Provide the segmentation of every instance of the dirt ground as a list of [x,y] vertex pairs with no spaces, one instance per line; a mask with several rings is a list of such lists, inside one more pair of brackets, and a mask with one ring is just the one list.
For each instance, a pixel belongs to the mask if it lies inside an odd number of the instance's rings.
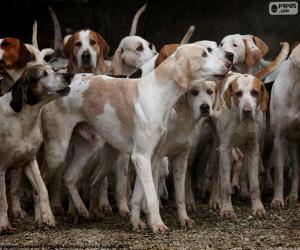
[[142,232],[132,232],[130,228],[130,224],[128,219],[122,218],[116,213],[106,214],[105,218],[99,222],[87,221],[73,227],[69,222],[66,217],[60,217],[56,218],[58,224],[57,228],[48,230],[40,230],[36,228],[33,216],[30,216],[23,221],[12,223],[16,230],[15,234],[9,235],[0,235],[0,249],[22,247],[25,249],[42,247],[51,249],[56,248],[63,249],[67,248],[76,249],[122,248],[127,249],[240,249],[271,249],[300,248],[300,204],[293,205],[282,211],[277,211],[271,210],[268,204],[265,204],[267,213],[266,219],[260,220],[252,218],[250,204],[238,203],[234,204],[238,218],[235,222],[221,221],[216,212],[212,212],[206,204],[197,203],[197,210],[189,216],[196,222],[192,230],[187,231],[180,229],[177,220],[177,213],[173,202],[170,202],[162,208],[162,217],[164,221],[170,229],[170,235],[153,235],[150,231]]

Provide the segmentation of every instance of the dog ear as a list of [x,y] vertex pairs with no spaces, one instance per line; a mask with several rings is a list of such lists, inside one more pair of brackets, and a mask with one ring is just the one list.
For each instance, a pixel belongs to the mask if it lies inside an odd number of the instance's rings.
[[175,80],[183,89],[187,90],[190,84],[191,80],[190,66],[189,63],[188,59],[183,55],[182,54],[180,49],[176,52],[175,56],[176,60],[175,73]]
[[259,62],[262,57],[262,54],[260,50],[255,44],[253,40],[248,36],[244,36],[243,40],[245,45],[245,63],[248,69],[251,69],[255,64]]
[[219,109],[220,102],[220,98],[218,86],[219,85],[215,84],[215,98],[214,103],[212,109],[215,111]]
[[35,55],[30,52],[24,43],[20,41],[19,59],[19,64],[21,67],[25,67],[27,64],[27,63],[36,59]]
[[169,45],[164,45],[160,51],[158,55],[156,60],[155,61],[155,68],[157,67],[165,60],[177,49],[179,45],[177,44],[167,44]]
[[225,102],[227,107],[230,109],[231,109],[231,105],[232,89],[232,83],[230,83],[227,88],[223,95],[223,98]]
[[262,112],[267,112],[268,108],[269,100],[269,95],[263,83],[261,81],[261,87],[262,85],[259,97],[260,108]]
[[290,59],[296,67],[300,69],[300,44],[296,46],[293,50],[290,56]]
[[24,87],[25,85],[23,84],[24,78],[22,77],[20,77],[12,87],[11,90],[12,99],[10,103],[11,108],[17,113],[21,111],[24,103],[25,101],[25,96],[26,96]]
[[69,35],[64,38],[64,45],[65,43],[63,50],[63,51],[67,59],[68,58],[70,60],[74,59],[73,58],[73,47],[74,39],[74,35]]
[[103,37],[98,33],[97,32],[98,43],[100,46],[100,52],[102,55],[104,60],[105,55],[106,57],[108,53],[109,53],[110,49],[110,47],[109,46]]
[[261,52],[261,56],[263,57],[268,53],[269,49],[268,45],[261,39],[259,37],[255,36],[253,36],[253,39],[255,44],[259,49]]
[[176,112],[178,115],[179,116],[183,116],[186,112],[186,110],[190,108],[188,106],[187,93],[186,93],[182,95],[179,99],[174,106],[174,108]]
[[114,54],[114,55],[111,62],[110,70],[113,75],[119,75],[123,74],[123,64],[122,53],[124,52],[123,48],[118,48]]

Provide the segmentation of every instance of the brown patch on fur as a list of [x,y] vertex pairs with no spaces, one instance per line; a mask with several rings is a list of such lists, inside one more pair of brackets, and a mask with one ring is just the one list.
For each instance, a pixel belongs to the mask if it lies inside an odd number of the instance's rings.
[[248,38],[244,38],[245,48],[245,63],[248,68],[252,68],[255,64],[259,62],[262,57],[262,54],[260,50],[256,48]]
[[167,58],[178,48],[179,44],[167,44],[169,45],[164,45],[160,51],[158,56],[155,62],[155,68],[157,67]]
[[223,95],[223,98],[225,102],[227,107],[230,109],[231,107],[231,98],[233,97],[234,102],[238,105],[239,101],[239,100],[235,94],[238,90],[238,86],[237,81],[238,78],[236,78],[229,84],[226,90]]
[[263,40],[256,36],[253,37],[253,38],[257,47],[259,48],[261,52],[261,56],[264,57],[267,53],[269,51],[269,47],[268,46]]
[[109,104],[114,108],[118,118],[120,120],[122,128],[120,132],[128,134],[133,133],[134,125],[134,103],[136,102],[138,95],[138,81],[133,79],[114,79],[114,78],[107,80],[100,77],[93,77],[89,83],[89,87],[83,94],[84,101],[83,102],[82,110],[86,116],[90,119],[94,119],[95,117],[104,113],[104,105]]
[[269,100],[269,96],[267,90],[266,90],[264,85],[258,78],[254,78],[252,86],[253,90],[257,91],[259,94],[258,101],[260,105],[260,108],[262,112],[266,112],[268,109]]

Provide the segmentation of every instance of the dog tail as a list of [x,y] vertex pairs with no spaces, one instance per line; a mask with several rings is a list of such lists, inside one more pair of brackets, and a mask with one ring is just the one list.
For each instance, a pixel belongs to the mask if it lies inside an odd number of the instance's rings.
[[289,43],[285,42],[283,42],[281,43],[282,47],[281,51],[273,61],[260,71],[259,72],[254,75],[261,80],[263,79],[281,65],[282,62],[287,58],[289,51]]
[[34,22],[32,36],[32,45],[38,49],[39,49],[37,39],[37,22],[35,19]]
[[195,28],[195,26],[193,25],[191,25],[183,38],[180,43],[180,45],[182,45],[188,43],[190,39],[194,32]]
[[62,54],[63,56],[63,42],[61,28],[60,24],[56,15],[52,8],[49,5],[48,9],[49,13],[51,16],[54,28],[54,49],[56,53],[57,54],[61,56]]
[[47,56],[52,55],[55,51],[51,48],[44,48],[46,49],[42,49],[38,55],[37,58],[37,62],[41,64],[43,64],[44,58]]
[[141,15],[145,10],[147,6],[147,3],[145,3],[136,13],[133,20],[131,27],[130,33],[129,36],[134,36],[136,33],[137,25],[139,18]]

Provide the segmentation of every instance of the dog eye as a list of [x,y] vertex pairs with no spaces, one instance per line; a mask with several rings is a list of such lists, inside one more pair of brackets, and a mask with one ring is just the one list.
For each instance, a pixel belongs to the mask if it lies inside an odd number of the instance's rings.
[[253,90],[252,89],[251,94],[253,97],[257,97],[259,93],[257,92],[259,91]]
[[43,72],[43,77],[47,77],[48,76],[48,72],[46,71]]
[[220,47],[223,47],[223,43],[222,44],[221,42]]
[[1,43],[1,47],[4,48],[6,48],[10,46],[10,43],[5,41]]
[[237,91],[236,94],[237,97],[242,97],[243,96],[243,92],[241,91]]
[[141,43],[136,49],[138,51],[143,51],[144,48],[143,47]]
[[234,43],[233,45],[234,47],[238,47],[238,45]]
[[81,47],[82,43],[79,41],[78,41],[74,44],[78,47]]
[[207,57],[207,54],[204,50],[202,53],[202,57]]
[[190,92],[193,96],[197,96],[199,93],[199,91],[197,90],[193,90]]
[[96,41],[91,39],[90,41],[90,45],[93,46],[96,44]]
[[208,95],[212,95],[213,93],[214,92],[210,89],[206,89],[208,90],[206,91]]
[[211,53],[213,51],[212,48],[208,47],[210,48],[207,48],[208,52]]

